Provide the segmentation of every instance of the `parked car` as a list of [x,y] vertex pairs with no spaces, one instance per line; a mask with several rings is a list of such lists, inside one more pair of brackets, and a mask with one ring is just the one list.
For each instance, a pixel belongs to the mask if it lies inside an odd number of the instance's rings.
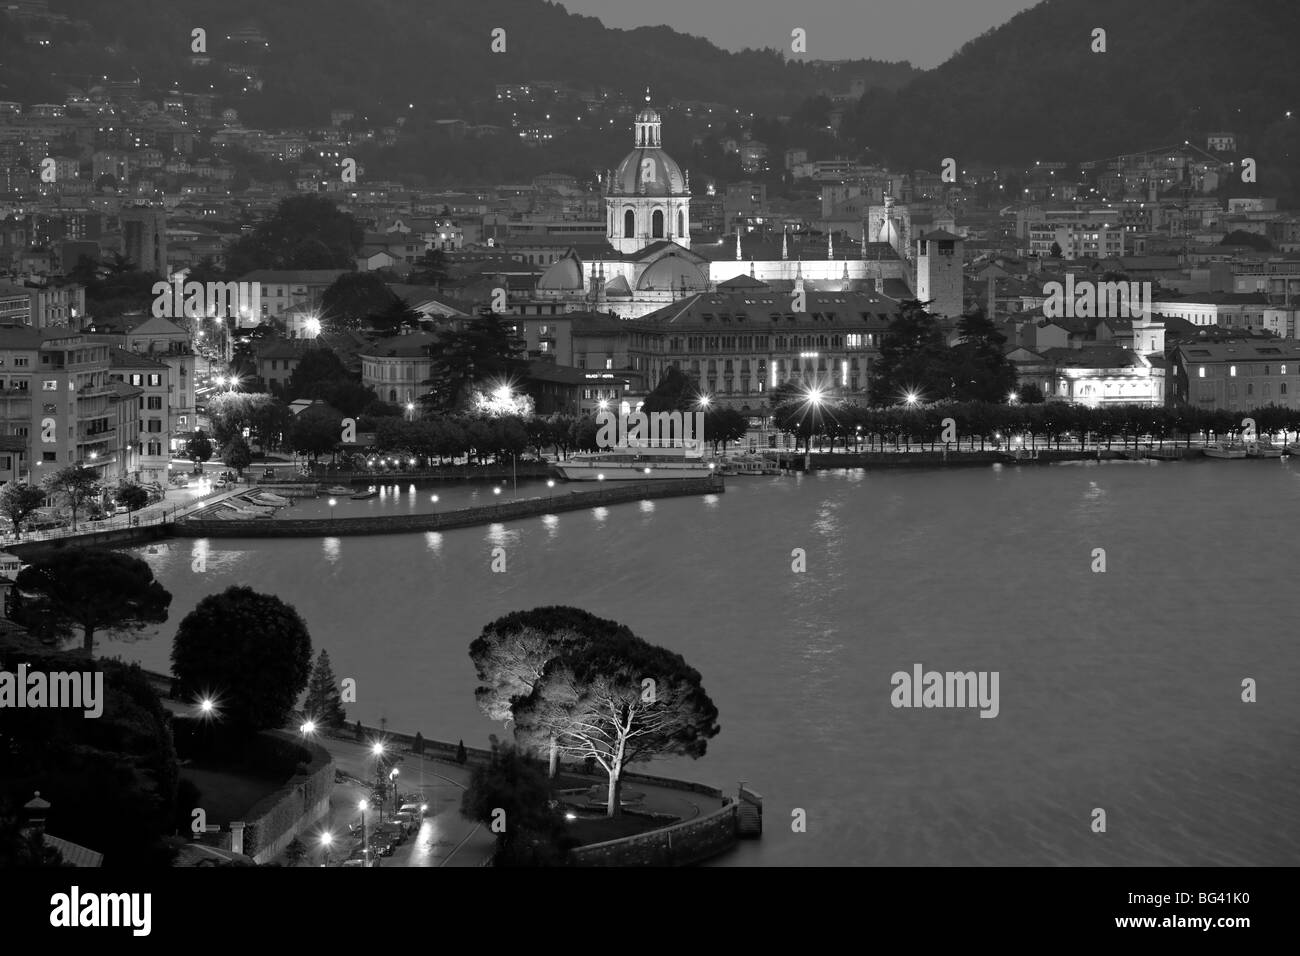
[[425,803],[406,802],[400,806],[399,813],[411,813],[418,821],[423,819],[425,811]]
[[409,812],[399,812],[393,816],[393,821],[401,826],[407,834],[414,832],[419,829],[420,824],[419,819],[416,815]]

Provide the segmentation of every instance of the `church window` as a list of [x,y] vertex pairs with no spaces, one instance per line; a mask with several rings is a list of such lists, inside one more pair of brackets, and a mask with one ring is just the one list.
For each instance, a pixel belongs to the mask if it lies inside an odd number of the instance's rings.
[[663,211],[658,209],[654,211],[652,218],[652,238],[661,239],[664,235],[664,215]]
[[629,209],[624,212],[624,238],[633,238],[635,233],[635,216],[633,210]]
[[679,210],[677,218],[677,232],[678,236],[684,236],[685,232],[685,225],[683,212]]

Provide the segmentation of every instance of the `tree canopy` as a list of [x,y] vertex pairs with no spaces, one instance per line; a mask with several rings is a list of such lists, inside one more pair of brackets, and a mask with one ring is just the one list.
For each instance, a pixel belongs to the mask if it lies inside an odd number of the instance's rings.
[[124,633],[166,621],[172,596],[155,578],[149,565],[141,559],[123,552],[71,547],[56,551],[48,557],[36,560],[20,572],[16,581],[18,596],[16,615],[20,622],[35,632],[64,638],[72,636],[76,628],[81,630],[84,653],[93,654],[94,638],[97,633]]
[[363,239],[363,230],[352,216],[339,210],[328,198],[314,194],[290,196],[280,201],[272,215],[258,223],[251,234],[236,239],[227,247],[225,256],[228,270],[236,276],[259,269],[292,270],[353,269],[354,259]]
[[220,593],[205,597],[180,624],[173,643],[172,668],[186,697],[210,697],[216,705],[219,718],[248,731],[283,726],[307,685],[311,663],[311,642],[307,627],[295,609],[274,595],[262,594],[244,586],[232,586]]

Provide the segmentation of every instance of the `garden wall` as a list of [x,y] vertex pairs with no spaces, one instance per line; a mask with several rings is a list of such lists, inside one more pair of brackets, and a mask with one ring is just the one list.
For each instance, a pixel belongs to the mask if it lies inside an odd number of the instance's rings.
[[260,801],[249,810],[244,821],[243,853],[253,858],[257,864],[266,864],[279,856],[294,837],[326,817],[329,812],[329,799],[335,783],[335,767],[331,756],[324,748],[314,744],[304,744],[294,736],[282,731],[269,731],[259,735],[272,750],[291,749],[310,752],[310,761],[279,790]]

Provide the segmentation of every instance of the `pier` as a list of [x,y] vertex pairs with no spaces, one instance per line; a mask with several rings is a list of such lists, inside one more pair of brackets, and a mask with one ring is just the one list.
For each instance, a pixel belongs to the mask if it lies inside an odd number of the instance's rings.
[[177,537],[314,537],[439,531],[649,499],[720,493],[725,491],[724,479],[717,474],[706,477],[606,483],[595,489],[522,499],[485,506],[413,515],[383,515],[341,518],[332,517],[303,519],[276,517],[252,519],[226,519],[204,518],[202,512],[176,520],[170,529]]

